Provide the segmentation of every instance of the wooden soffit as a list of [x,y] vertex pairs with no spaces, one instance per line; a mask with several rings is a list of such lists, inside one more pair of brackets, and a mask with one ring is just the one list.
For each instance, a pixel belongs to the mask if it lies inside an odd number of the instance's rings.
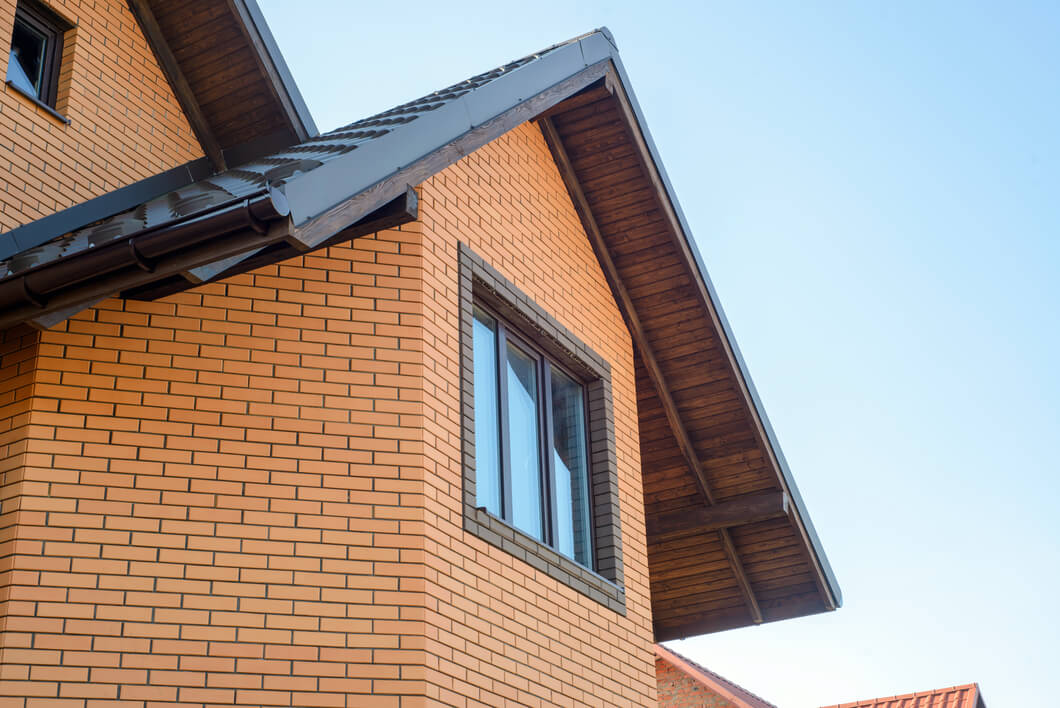
[[632,334],[635,347],[638,404],[652,602],[656,641],[661,641],[832,610],[840,604],[839,592],[732,341],[708,281],[686,236],[684,225],[629,94],[620,63],[603,80],[552,108],[538,120]]
[[172,87],[204,151],[219,172],[255,155],[308,139],[317,134],[315,126],[276,46],[269,30],[254,0],[127,0]]

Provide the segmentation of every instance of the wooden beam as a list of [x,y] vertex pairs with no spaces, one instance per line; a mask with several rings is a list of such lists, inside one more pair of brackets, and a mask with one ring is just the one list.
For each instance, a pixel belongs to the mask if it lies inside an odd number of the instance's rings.
[[649,537],[656,540],[669,536],[713,531],[786,516],[789,511],[790,499],[784,491],[771,491],[746,496],[719,503],[713,506],[682,510],[647,518],[647,532]]
[[604,80],[601,80],[540,114],[539,119],[589,105],[598,101],[612,96],[610,88]]
[[[629,327],[631,334],[658,395],[673,435],[700,491],[709,506],[715,506],[715,500],[703,468],[690,437],[681,419],[660,367],[633,304],[632,299],[622,281],[578,179],[562,141],[551,119],[546,116],[538,122],[565,184],[610,286]],[[738,584],[744,597],[752,622],[762,623],[762,616],[752,588],[747,578],[727,530],[723,528],[717,532],[728,557]]]
[[[674,244],[683,259],[697,273],[697,261],[689,246],[683,226],[669,197],[667,188],[652,157],[630,101],[619,78],[610,73],[605,79],[624,118],[622,122],[641,159],[645,174],[653,186],[664,215],[670,227],[669,231]],[[727,336],[716,307],[702,277],[692,277],[696,294],[709,316],[720,342],[739,394],[745,406],[757,444],[766,454],[780,488],[790,494],[777,454],[772,445],[732,345]],[[813,545],[803,522],[793,504],[790,513],[794,527],[800,535],[804,556],[814,571],[815,582],[827,609],[836,609],[836,603],[825,579],[824,569],[812,549]]]
[[194,94],[169,46],[153,12],[150,7],[148,0],[127,0],[130,9],[137,20],[171,87],[203,149],[212,164],[215,171],[220,172],[227,168],[221,149],[204,115]]

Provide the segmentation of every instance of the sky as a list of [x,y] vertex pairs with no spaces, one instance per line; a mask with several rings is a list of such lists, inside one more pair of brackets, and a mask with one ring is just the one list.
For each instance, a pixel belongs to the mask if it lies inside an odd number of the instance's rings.
[[330,130],[603,25],[614,33],[630,80],[750,371],[842,589],[845,606],[833,613],[674,642],[671,647],[784,708],[804,708],[978,681],[989,708],[1056,706],[1053,675],[1060,663],[1060,490],[1055,453],[1060,421],[1060,4],[894,1],[749,3],[593,2],[476,3],[446,2],[359,3],[318,0],[258,0],[320,130]]

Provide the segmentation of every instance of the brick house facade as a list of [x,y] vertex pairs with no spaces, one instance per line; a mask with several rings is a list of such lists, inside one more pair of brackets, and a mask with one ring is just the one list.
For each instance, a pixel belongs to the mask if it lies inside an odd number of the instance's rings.
[[[8,88],[0,108],[17,116],[15,136],[56,180],[39,196],[40,180],[13,167],[5,172],[0,297],[0,673],[4,706],[288,705],[337,706],[653,705],[657,701],[653,641],[835,609],[838,590],[694,252],[607,32],[594,32],[351,126],[317,135],[253,2],[187,5],[111,1],[46,5],[72,24],[62,56],[61,103],[49,107]],[[484,484],[486,439],[475,424],[471,313],[481,305],[540,356],[537,372],[564,371],[586,391],[585,470],[590,552],[580,561],[559,542],[554,462],[544,462],[545,530],[537,533],[481,503],[473,487]],[[225,50],[239,86],[261,108],[233,123],[210,75]],[[105,100],[114,65],[168,82],[150,96]],[[143,121],[92,131],[87,94],[116,114],[136,113]],[[678,292],[668,294],[643,267],[645,247],[654,257]],[[6,3],[0,33],[17,21],[21,1]]]

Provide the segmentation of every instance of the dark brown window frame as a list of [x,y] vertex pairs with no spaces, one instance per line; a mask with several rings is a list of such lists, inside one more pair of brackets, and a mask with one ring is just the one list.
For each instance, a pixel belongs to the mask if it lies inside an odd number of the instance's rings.
[[[541,571],[622,615],[626,613],[619,507],[617,460],[615,441],[610,365],[462,242],[459,246],[459,282],[464,526],[465,530],[521,559]],[[500,317],[539,350],[577,377],[585,387],[588,400],[587,414],[594,570],[583,566],[482,508],[477,507],[475,475],[473,310],[476,302]]]
[[46,39],[43,62],[41,91],[38,97],[28,93],[10,80],[6,80],[7,86],[29,99],[63,122],[69,123],[68,119],[57,110],[57,101],[65,33],[72,29],[72,25],[48,7],[34,0],[18,0],[15,13],[14,20],[28,25],[39,33],[45,35]]

